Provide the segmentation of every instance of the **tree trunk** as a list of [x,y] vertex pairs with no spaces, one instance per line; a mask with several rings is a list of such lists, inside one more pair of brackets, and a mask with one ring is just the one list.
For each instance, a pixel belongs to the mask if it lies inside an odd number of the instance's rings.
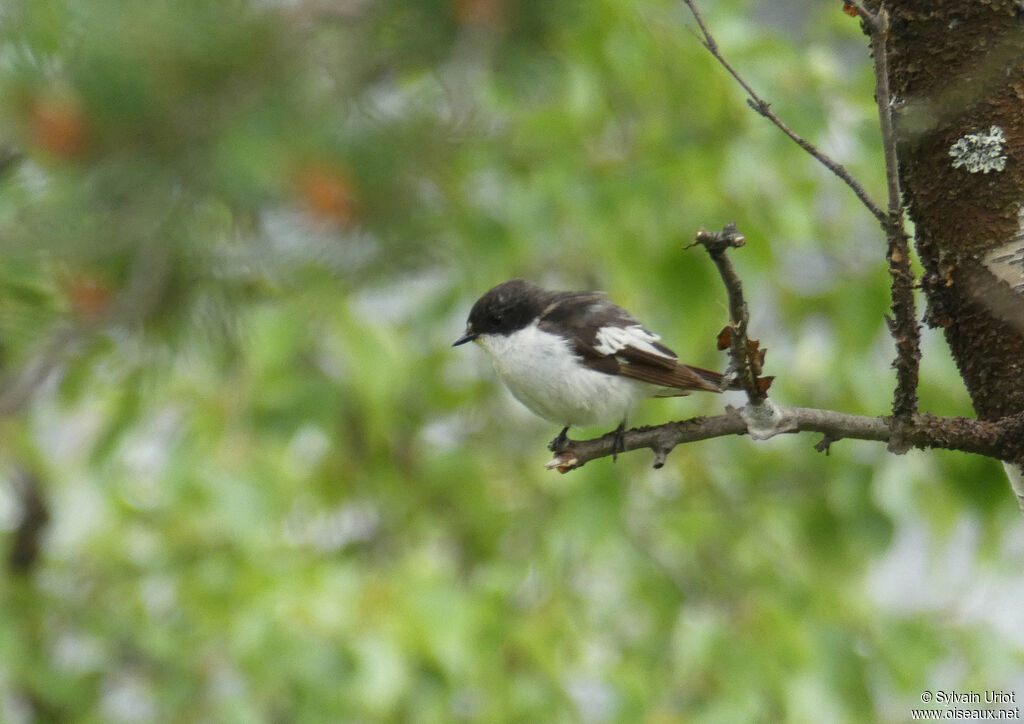
[[928,302],[926,322],[942,328],[980,419],[992,420],[1024,410],[1024,24],[1021,7],[1010,0],[979,2],[960,0],[904,0],[883,4],[890,17],[888,47],[891,99],[899,142],[900,175],[905,203],[915,227],[916,247],[925,271],[922,285]]

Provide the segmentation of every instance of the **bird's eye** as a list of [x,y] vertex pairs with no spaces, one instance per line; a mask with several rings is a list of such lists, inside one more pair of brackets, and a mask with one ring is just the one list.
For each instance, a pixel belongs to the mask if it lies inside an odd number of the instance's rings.
[[500,313],[492,313],[489,318],[489,320],[492,324],[496,326],[501,324],[503,320],[503,315]]

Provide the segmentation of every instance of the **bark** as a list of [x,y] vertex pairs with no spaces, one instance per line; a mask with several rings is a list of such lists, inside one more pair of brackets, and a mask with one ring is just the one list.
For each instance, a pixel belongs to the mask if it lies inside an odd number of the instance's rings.
[[942,328],[980,420],[993,420],[1024,411],[1024,228],[1024,28],[1019,7],[1010,0],[902,0],[884,4],[889,15],[888,68],[898,142],[901,184],[908,213],[914,223],[916,248],[926,274],[921,282],[927,301],[926,322]]

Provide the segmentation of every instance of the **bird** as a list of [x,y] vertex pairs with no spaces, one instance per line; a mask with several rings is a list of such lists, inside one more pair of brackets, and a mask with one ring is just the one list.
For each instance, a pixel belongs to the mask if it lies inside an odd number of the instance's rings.
[[495,285],[478,299],[471,309],[464,332],[452,346],[475,342],[490,356],[496,374],[517,400],[538,416],[564,427],[548,448],[556,452],[564,447],[570,427],[617,423],[613,455],[623,451],[625,425],[632,408],[643,398],[687,395],[693,391],[722,392],[723,374],[681,363],[675,353],[625,309],[613,303],[603,291],[551,291],[519,278]]

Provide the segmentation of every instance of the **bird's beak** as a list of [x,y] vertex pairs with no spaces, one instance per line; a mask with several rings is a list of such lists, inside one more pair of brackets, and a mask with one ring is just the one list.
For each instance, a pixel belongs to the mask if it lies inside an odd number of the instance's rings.
[[471,326],[468,324],[464,334],[455,341],[452,346],[458,346],[475,340],[480,335],[473,331]]

